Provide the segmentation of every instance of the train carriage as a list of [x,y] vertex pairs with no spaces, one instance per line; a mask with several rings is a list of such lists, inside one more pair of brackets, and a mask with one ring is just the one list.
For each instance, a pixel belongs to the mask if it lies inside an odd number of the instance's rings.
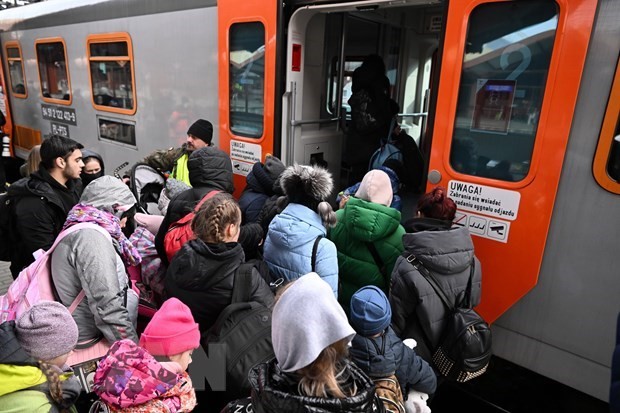
[[620,146],[620,3],[613,0],[458,0],[278,1],[186,0],[159,2],[144,0],[55,0],[0,12],[3,105],[14,156],[25,158],[30,148],[51,132],[67,135],[103,155],[108,165],[137,161],[155,149],[181,145],[189,124],[199,117],[211,120],[215,126],[214,142],[231,155],[238,192],[252,163],[273,152],[286,162],[327,164],[337,183],[345,182],[350,170],[342,159],[357,148],[349,133],[351,74],[370,53],[384,57],[391,97],[400,104],[399,122],[423,149],[426,186],[444,185],[459,206],[455,224],[469,227],[483,268],[483,292],[479,312],[493,325],[494,354],[602,400],[607,400],[616,316],[620,310],[619,243]]

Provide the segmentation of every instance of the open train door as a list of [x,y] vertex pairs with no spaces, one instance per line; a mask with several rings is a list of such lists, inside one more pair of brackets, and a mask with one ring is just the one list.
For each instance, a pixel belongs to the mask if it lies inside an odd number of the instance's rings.
[[431,113],[432,137],[427,189],[441,184],[459,205],[455,224],[468,227],[483,267],[482,301],[477,310],[491,323],[536,285],[541,264],[583,69],[597,2],[586,0],[555,0],[509,1],[465,0],[449,2],[448,7],[435,108]]
[[248,0],[241,3],[234,0],[220,0],[217,5],[218,13],[218,55],[220,124],[219,144],[222,149],[230,154],[233,164],[235,195],[239,196],[241,190],[245,185],[245,178],[255,161],[264,161],[266,155],[274,151],[274,131],[277,25],[280,3],[273,1]]

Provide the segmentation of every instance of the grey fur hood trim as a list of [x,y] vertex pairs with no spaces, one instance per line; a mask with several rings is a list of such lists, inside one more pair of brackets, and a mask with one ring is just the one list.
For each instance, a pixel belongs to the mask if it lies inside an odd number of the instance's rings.
[[295,164],[285,169],[280,178],[280,184],[285,195],[289,198],[290,202],[306,205],[308,203],[303,200],[311,200],[317,203],[325,201],[330,197],[333,190],[333,182],[331,174],[325,169],[320,167]]
[[114,214],[114,207],[121,205],[133,205],[137,202],[134,196],[128,186],[120,180],[111,176],[103,176],[90,183],[85,189],[80,199],[80,203],[93,206],[104,211]]

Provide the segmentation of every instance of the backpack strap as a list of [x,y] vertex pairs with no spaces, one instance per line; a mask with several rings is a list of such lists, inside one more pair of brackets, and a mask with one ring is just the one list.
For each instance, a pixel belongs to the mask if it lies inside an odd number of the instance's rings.
[[235,277],[233,282],[232,303],[241,303],[250,301],[251,296],[252,280],[254,265],[251,263],[242,263],[237,269],[235,273]]
[[450,302],[450,301],[441,287],[435,278],[432,274],[422,263],[415,255],[409,254],[405,259],[415,267],[424,277],[435,291],[443,303],[450,312],[454,311],[455,307]]
[[219,190],[212,190],[200,199],[200,200],[196,205],[194,209],[194,213],[197,213],[200,208],[206,201],[214,196],[218,193],[222,191]]
[[370,242],[366,242],[367,249],[368,249],[372,256],[374,261],[383,277],[387,279],[387,270],[385,264],[381,258],[374,244]]
[[311,270],[312,272],[316,272],[316,266],[317,254],[318,248],[320,241],[323,237],[324,236],[320,235],[315,239],[313,246],[311,258]]

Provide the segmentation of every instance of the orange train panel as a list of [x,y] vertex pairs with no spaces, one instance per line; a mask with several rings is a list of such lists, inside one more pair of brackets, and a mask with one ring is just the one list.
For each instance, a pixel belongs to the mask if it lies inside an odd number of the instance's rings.
[[[246,143],[252,145],[260,145],[261,151],[260,157],[263,162],[266,155],[273,152],[275,93],[277,12],[278,1],[251,0],[240,3],[235,0],[220,0],[218,4],[218,62],[219,84],[219,106],[220,110],[219,123],[219,144],[221,149],[230,154],[231,150],[231,141]],[[231,88],[229,68],[230,36],[229,37],[230,28],[234,23],[259,22],[265,27],[265,42],[264,91],[263,100],[264,106],[262,136],[255,138],[249,138],[237,135],[230,128],[230,102]],[[235,196],[238,197],[245,186],[245,175],[234,173]]]
[[567,143],[597,3],[590,0],[557,0],[560,14],[536,138],[530,171],[523,181],[515,182],[500,181],[462,174],[451,168],[449,157],[459,90],[459,81],[462,69],[464,45],[467,33],[469,14],[480,4],[497,2],[492,0],[450,1],[448,13],[436,111],[436,116],[429,171],[437,170],[442,176],[438,184],[447,187],[450,180],[455,180],[520,192],[520,201],[517,220],[512,221],[507,244],[473,236],[476,252],[482,263],[483,273],[482,301],[477,309],[489,323],[494,321],[536,285],[541,265]]
[[[0,93],[0,99],[2,99],[2,104],[5,110],[5,116],[6,122],[2,129],[3,132],[8,135],[11,140],[10,151],[12,156],[14,156],[13,145],[12,138],[13,140],[13,123],[9,103],[8,94],[9,92],[6,86],[4,71],[5,69],[3,62],[0,62],[0,84],[2,89],[2,93]],[[0,142],[0,149],[1,147],[2,142]]]

